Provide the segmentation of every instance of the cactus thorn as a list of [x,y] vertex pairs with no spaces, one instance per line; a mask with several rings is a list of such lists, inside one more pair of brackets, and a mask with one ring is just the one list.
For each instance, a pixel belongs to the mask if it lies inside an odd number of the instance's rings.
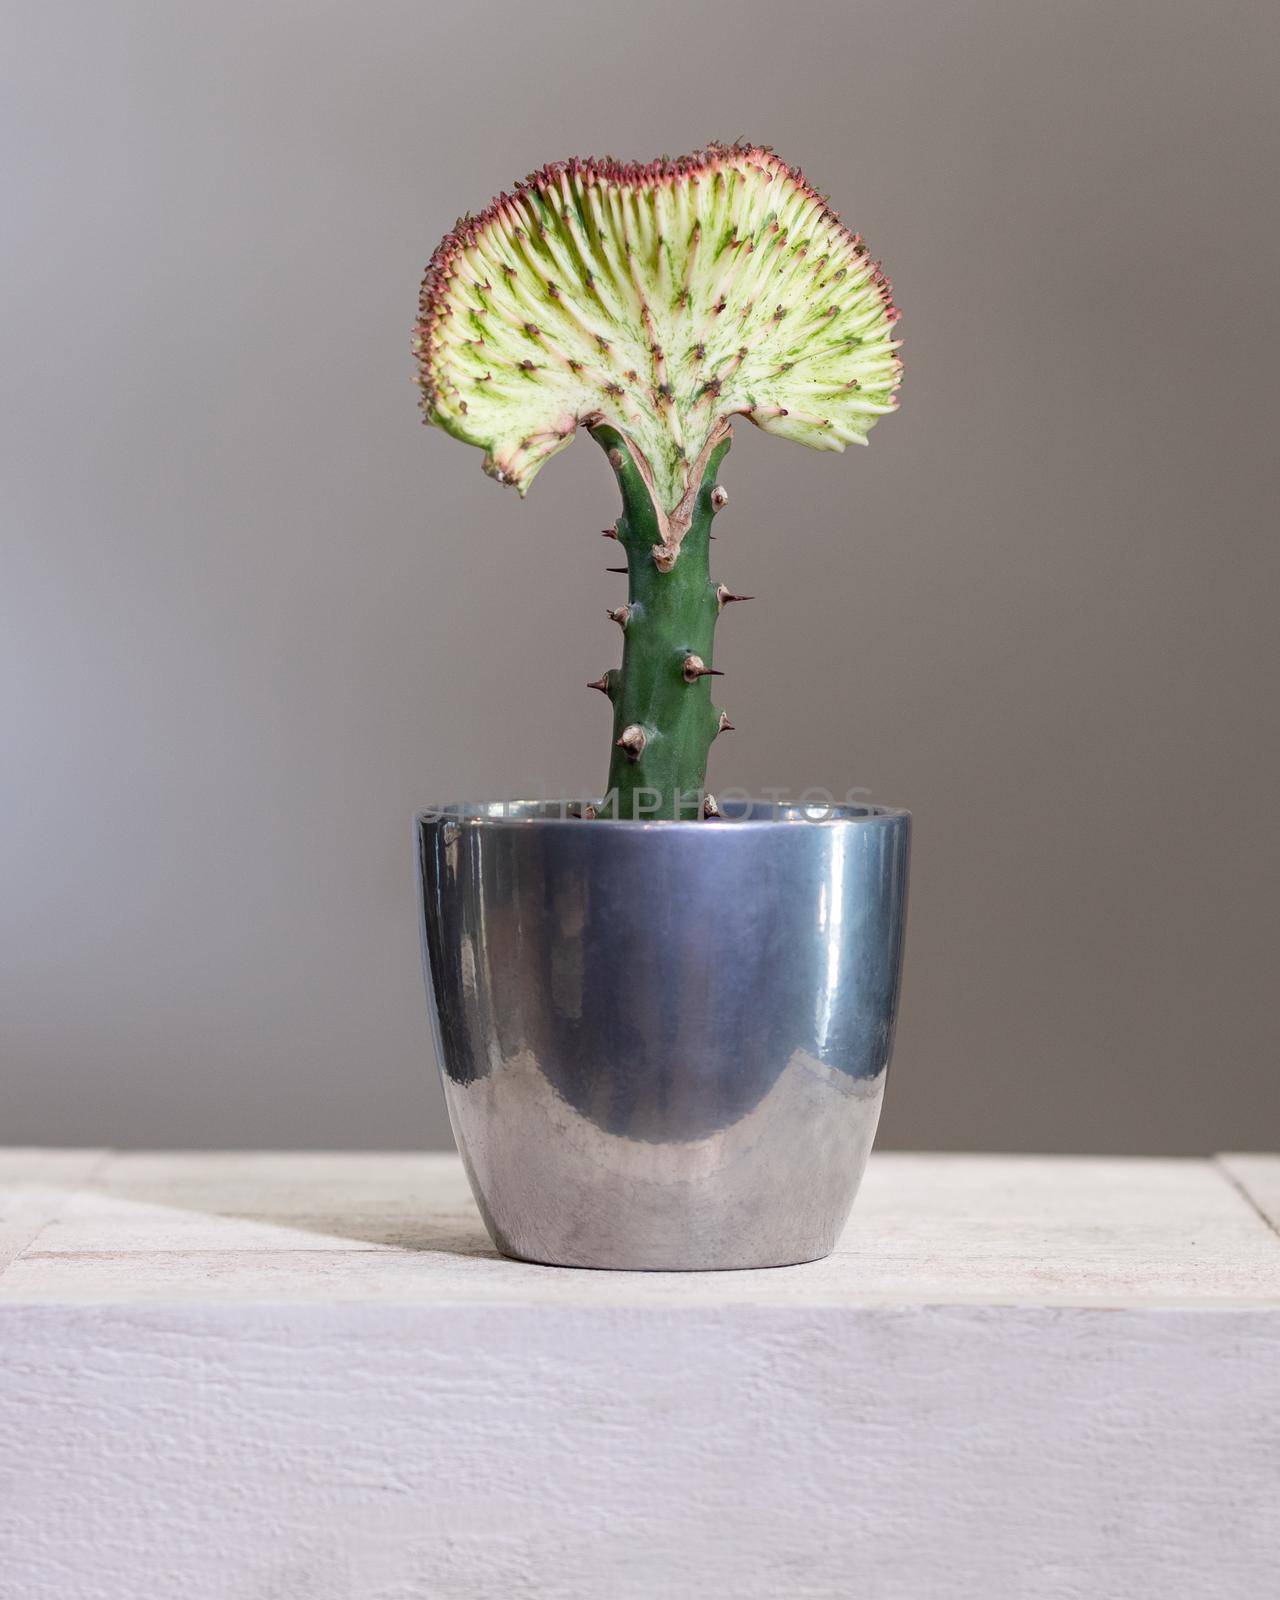
[[608,673],[606,672],[598,680],[590,681],[585,685],[589,688],[598,690],[608,696],[609,690]]
[[619,536],[616,525],[601,530],[603,537],[618,540]]
[[722,733],[726,731],[735,731],[735,726],[730,720],[726,712],[721,710],[718,725],[718,732]]
[[625,630],[630,614],[630,608],[626,605],[607,610],[606,615]]
[[621,735],[614,743],[623,750],[631,761],[637,761],[643,752],[647,743],[646,731],[638,724],[631,724],[624,728]]
[[717,512],[721,510],[727,505],[729,497],[727,489],[722,485],[716,485],[711,493],[710,500],[713,511]]
[[626,574],[629,568],[625,566],[612,566],[605,569],[608,573]]
[[684,658],[682,665],[682,674],[686,682],[691,684],[696,682],[699,678],[710,675],[723,675],[721,670],[708,667],[698,655],[689,652]]
[[722,610],[726,604],[750,600],[755,596],[738,594],[730,591],[726,585],[720,583],[716,589],[718,609]]

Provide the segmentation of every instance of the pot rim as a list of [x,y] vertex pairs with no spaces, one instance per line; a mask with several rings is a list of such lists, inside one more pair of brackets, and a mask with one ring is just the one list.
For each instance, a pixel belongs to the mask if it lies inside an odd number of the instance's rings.
[[[713,819],[604,818],[611,830],[677,832],[695,831],[705,836],[717,830],[708,828],[708,820],[729,825],[734,833],[744,830],[755,831],[777,827],[861,827],[887,825],[910,820],[911,812],[901,807],[837,803],[806,806],[788,805],[772,800],[750,800],[741,803],[727,802],[723,816]],[[551,800],[507,799],[491,801],[461,801],[423,809],[415,815],[416,828],[451,825],[489,829],[511,829],[581,827],[583,818],[572,810],[599,801],[582,799]],[[758,816],[749,813],[758,809],[765,814]]]

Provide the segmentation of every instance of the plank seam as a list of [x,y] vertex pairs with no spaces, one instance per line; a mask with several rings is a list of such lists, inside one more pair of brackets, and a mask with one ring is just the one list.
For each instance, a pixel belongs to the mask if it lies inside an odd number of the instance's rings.
[[1253,1196],[1242,1180],[1238,1178],[1219,1156],[1214,1156],[1211,1165],[1220,1177],[1241,1197],[1249,1208],[1276,1238],[1280,1240],[1280,1226]]
[[[14,1266],[28,1257],[33,1248],[49,1227],[59,1220],[62,1208],[57,1208],[41,1216],[36,1223],[33,1232],[20,1249],[12,1253],[0,1267],[0,1279],[7,1275]],[[92,1184],[115,1157],[116,1151],[108,1149],[101,1152],[95,1162],[68,1186],[68,1195]]]

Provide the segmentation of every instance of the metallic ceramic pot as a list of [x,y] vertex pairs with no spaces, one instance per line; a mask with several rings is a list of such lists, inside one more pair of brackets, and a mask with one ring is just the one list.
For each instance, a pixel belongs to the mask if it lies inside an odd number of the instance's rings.
[[844,806],[818,815],[758,804],[709,822],[583,821],[557,805],[510,803],[456,806],[418,818],[424,964],[451,1123],[481,1212],[498,1250],[523,1260],[580,1267],[673,1270],[763,1267],[813,1260],[832,1251],[853,1202],[877,1127],[898,1005],[906,907],[910,818],[904,811]]

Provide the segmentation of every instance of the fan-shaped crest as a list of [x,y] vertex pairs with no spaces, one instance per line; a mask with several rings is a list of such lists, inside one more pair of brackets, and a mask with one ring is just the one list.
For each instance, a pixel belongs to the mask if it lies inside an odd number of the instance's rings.
[[900,371],[890,286],[859,237],[851,234],[802,177],[764,148],[738,145],[642,166],[578,159],[545,167],[475,218],[464,218],[436,251],[424,280],[415,345],[426,420],[485,450],[485,470],[524,493],[541,465],[569,442],[578,426],[606,422],[626,435],[646,464],[660,509],[675,508],[709,442],[734,415],[812,447],[838,450],[864,439],[877,417],[894,409]]

